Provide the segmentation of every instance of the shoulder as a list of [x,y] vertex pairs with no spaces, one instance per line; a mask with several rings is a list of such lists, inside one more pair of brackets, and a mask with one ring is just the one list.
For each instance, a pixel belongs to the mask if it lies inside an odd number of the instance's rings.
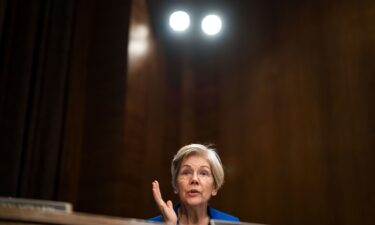
[[148,221],[157,222],[163,222],[163,218],[162,215],[157,216],[152,218],[149,218]]
[[230,221],[238,222],[240,221],[239,218],[226,213],[220,211],[211,207],[208,207],[208,209],[209,215],[211,219],[223,220]]

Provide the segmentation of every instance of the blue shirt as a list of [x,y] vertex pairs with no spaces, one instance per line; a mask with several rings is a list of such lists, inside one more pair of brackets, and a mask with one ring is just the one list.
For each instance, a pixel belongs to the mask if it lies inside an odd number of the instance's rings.
[[[237,222],[241,221],[236,217],[220,211],[208,206],[207,212],[210,219],[221,220]],[[158,222],[163,222],[164,220],[162,215],[160,215],[149,219],[149,221]],[[178,210],[180,206],[180,204],[176,204],[174,207],[174,211],[176,212],[176,216],[178,214]]]

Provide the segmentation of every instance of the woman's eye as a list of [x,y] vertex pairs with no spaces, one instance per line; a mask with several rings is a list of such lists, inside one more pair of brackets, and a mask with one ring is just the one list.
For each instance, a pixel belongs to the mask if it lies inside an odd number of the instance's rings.
[[186,170],[187,171],[182,171],[182,175],[189,175],[190,173],[190,171]]
[[204,176],[208,176],[210,174],[206,171],[201,171],[200,174]]

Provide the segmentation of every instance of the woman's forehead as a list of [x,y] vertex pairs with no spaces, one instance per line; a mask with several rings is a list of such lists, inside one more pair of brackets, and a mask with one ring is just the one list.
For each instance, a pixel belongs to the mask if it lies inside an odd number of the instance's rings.
[[193,155],[189,155],[184,158],[181,164],[181,168],[182,166],[199,167],[209,167],[210,169],[210,164],[208,160],[204,155],[198,154],[191,154]]

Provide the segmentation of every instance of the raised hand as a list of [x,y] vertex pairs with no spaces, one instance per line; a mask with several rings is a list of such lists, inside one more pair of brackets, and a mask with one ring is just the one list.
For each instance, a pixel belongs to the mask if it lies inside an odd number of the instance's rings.
[[177,225],[177,216],[173,208],[173,206],[172,201],[168,200],[166,204],[162,198],[158,181],[154,180],[156,181],[152,182],[152,186],[153,196],[156,203],[163,216],[165,224],[166,223],[175,225],[176,223]]

